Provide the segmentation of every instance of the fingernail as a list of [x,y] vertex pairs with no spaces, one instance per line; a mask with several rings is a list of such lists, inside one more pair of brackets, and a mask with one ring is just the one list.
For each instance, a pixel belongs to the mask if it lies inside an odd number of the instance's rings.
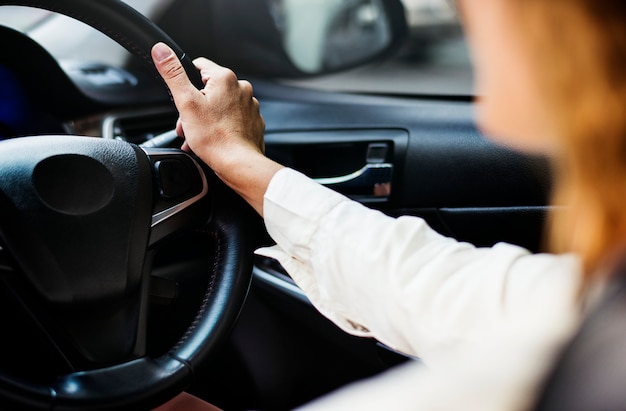
[[163,43],[157,43],[153,48],[153,55],[154,59],[158,62],[162,61],[171,56],[173,52],[172,49],[165,44]]

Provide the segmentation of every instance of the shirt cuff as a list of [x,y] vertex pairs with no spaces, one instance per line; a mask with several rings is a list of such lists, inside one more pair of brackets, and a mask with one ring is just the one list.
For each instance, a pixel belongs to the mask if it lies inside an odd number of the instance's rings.
[[269,234],[276,243],[291,256],[308,263],[310,259],[310,250],[311,238],[315,233],[323,216],[339,203],[349,200],[344,196],[315,182],[311,179],[293,169],[283,168],[276,173],[270,183],[264,197],[264,218],[266,227]]

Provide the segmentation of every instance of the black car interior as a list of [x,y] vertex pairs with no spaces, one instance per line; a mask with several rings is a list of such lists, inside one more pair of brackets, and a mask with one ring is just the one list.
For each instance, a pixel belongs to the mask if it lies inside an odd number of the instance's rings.
[[[199,173],[192,158],[169,148],[181,143],[174,137],[158,141],[161,148],[140,147],[149,140],[173,129],[177,114],[161,81],[146,67],[150,65],[149,50],[156,41],[167,40],[185,60],[187,72],[199,81],[189,57],[222,53],[239,75],[252,81],[266,124],[267,155],[364,204],[392,216],[411,215],[422,217],[437,231],[481,247],[504,241],[540,252],[550,186],[550,170],[545,158],[522,155],[488,141],[474,126],[472,96],[411,96],[338,93],[300,88],[274,80],[280,69],[283,77],[299,75],[292,67],[268,64],[256,70],[236,60],[237,51],[220,45],[221,36],[210,37],[210,47],[204,49],[194,28],[206,21],[215,22],[227,2],[177,1],[154,19],[167,35],[117,1],[62,0],[57,2],[4,0],[0,5],[16,4],[56,10],[75,17],[108,34],[138,58],[119,68],[88,62],[65,68],[32,39],[11,29],[0,27],[3,49],[0,55],[0,81],[17,86],[8,100],[21,102],[30,119],[19,124],[0,117],[0,154],[16,158],[13,168],[2,165],[0,189],[0,263],[2,326],[6,333],[0,344],[5,357],[0,372],[0,402],[36,409],[140,409],[150,406],[183,388],[228,410],[287,410],[355,380],[378,374],[403,361],[417,361],[371,340],[348,336],[319,314],[276,261],[252,255],[253,248],[272,243],[259,220],[205,168]],[[68,300],[52,309],[40,302],[36,309],[30,305],[32,281],[22,281],[28,271],[46,274],[30,245],[18,243],[26,226],[41,227],[45,213],[31,217],[29,208],[48,209],[37,202],[9,214],[4,211],[22,203],[12,191],[15,168],[23,168],[23,181],[30,179],[40,162],[56,156],[85,156],[109,164],[121,173],[126,164],[114,154],[103,160],[99,155],[117,150],[118,144],[126,148],[144,184],[149,219],[181,202],[176,193],[181,172],[207,179],[208,194],[183,217],[169,220],[173,225],[152,227],[147,249],[137,251],[149,272],[140,272],[137,316],[149,311],[122,355],[100,361],[83,354],[78,361],[67,357],[67,352],[80,353],[64,346],[66,329],[57,328],[58,318],[66,318],[72,327],[86,333],[96,314],[71,319]],[[82,242],[104,241],[105,219],[79,235],[64,229],[67,220],[59,220],[43,249],[60,250],[69,260],[93,258],[78,251],[99,249],[102,260],[111,257],[109,245],[81,247]],[[73,139],[63,137],[70,122],[74,133],[103,136],[83,151]],[[397,0],[383,0],[397,23],[397,36],[407,29]],[[54,134],[58,137],[33,140],[11,136]],[[38,143],[51,148],[49,152],[31,158]],[[58,197],[60,182],[51,181],[52,204]],[[109,77],[123,80],[115,82],[98,81]],[[176,24],[183,19],[195,24]],[[110,315],[100,312],[102,322]]]

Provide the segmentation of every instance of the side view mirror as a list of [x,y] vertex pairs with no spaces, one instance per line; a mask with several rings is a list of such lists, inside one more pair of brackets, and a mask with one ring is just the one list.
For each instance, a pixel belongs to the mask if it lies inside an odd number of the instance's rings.
[[293,78],[325,74],[357,66],[391,52],[400,46],[408,34],[404,8],[400,0],[190,0],[173,2],[156,22],[194,57],[203,55],[242,74],[257,76]]

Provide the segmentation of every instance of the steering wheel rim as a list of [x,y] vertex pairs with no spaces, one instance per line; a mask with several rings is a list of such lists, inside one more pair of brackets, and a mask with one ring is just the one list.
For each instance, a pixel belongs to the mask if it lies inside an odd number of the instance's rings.
[[[45,384],[21,380],[0,371],[0,402],[26,409],[65,410],[149,409],[171,398],[189,385],[198,366],[203,363],[232,327],[245,300],[251,279],[254,240],[246,231],[257,220],[248,206],[204,167],[202,172],[211,190],[210,203],[210,217],[203,229],[211,233],[217,244],[209,288],[194,320],[177,344],[161,357],[153,358],[144,355],[118,364],[59,376],[53,383]],[[52,2],[41,0],[0,0],[0,5],[20,5],[46,9],[73,17],[101,31],[152,66],[150,49],[154,43],[161,41],[171,46],[180,58],[192,82],[198,86],[202,85],[199,74],[188,57],[174,41],[149,20],[121,1],[115,0],[59,0]],[[87,143],[78,137],[43,137],[5,141],[0,147],[9,147],[5,152],[12,152],[8,143],[18,146],[38,138],[37,145],[42,141],[52,151],[32,163],[32,171],[55,156],[66,155],[66,147],[88,145],[88,148],[70,152],[72,156],[94,158],[104,165],[104,160],[97,158],[100,153],[118,149],[119,142],[96,139]],[[179,150],[159,151],[132,146],[129,150],[135,154],[143,174],[154,173],[155,158],[180,161],[198,165],[185,153]],[[163,235],[153,226],[149,243],[157,242]],[[5,243],[10,230],[0,225],[0,237]],[[0,206],[6,203],[6,194],[0,186]]]

